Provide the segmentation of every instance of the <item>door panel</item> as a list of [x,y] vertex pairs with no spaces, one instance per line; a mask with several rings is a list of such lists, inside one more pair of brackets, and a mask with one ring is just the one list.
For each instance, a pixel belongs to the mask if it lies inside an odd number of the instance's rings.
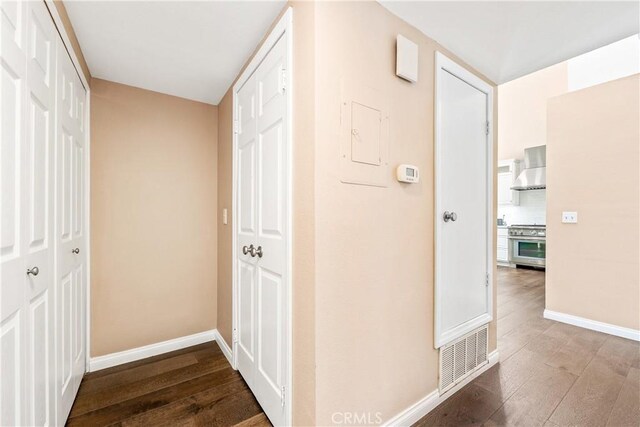
[[54,76],[55,72],[55,48],[58,35],[45,6],[40,2],[27,2],[27,94],[25,124],[25,148],[22,162],[24,183],[26,187],[22,188],[23,206],[26,210],[24,235],[26,268],[39,268],[39,274],[26,276],[26,300],[28,328],[27,353],[28,375],[25,389],[27,414],[25,421],[33,425],[53,425],[55,417],[53,375],[55,371],[55,359],[52,355],[55,344],[55,330],[51,327],[55,319],[53,308],[54,296],[54,269],[52,239],[54,196],[53,167],[55,96]]
[[30,313],[29,324],[33,335],[31,357],[29,361],[30,383],[28,387],[31,393],[29,400],[32,404],[32,414],[30,418],[33,425],[39,426],[51,425],[54,395],[51,391],[53,390],[53,364],[49,363],[53,356],[52,340],[48,336],[54,332],[49,328],[50,314],[51,309],[49,292],[47,288],[30,302]]
[[26,340],[25,335],[28,329],[25,305],[25,278],[24,243],[22,218],[27,211],[23,208],[21,188],[23,177],[20,166],[24,153],[24,131],[26,80],[26,56],[23,48],[26,37],[26,7],[23,3],[4,1],[0,1],[0,68],[1,72],[0,93],[1,140],[0,147],[0,350],[0,425],[19,425],[25,423],[26,381],[26,366],[23,362],[26,358]]
[[58,352],[58,374],[56,384],[57,392],[60,400],[58,422],[63,423],[69,412],[85,371],[86,297],[86,250],[84,228],[85,219],[84,215],[85,167],[86,161],[83,107],[85,103],[86,92],[64,48],[59,48],[57,52],[58,61],[57,76],[57,136],[56,154],[58,193],[57,210],[58,220],[56,236],[57,264],[57,293],[58,329],[61,334]]
[[[489,118],[489,95],[467,80],[468,71],[453,67],[445,70],[438,69],[438,166],[437,175],[438,209],[436,213],[438,222],[437,283],[438,300],[436,310],[439,333],[436,339],[441,345],[465,334],[490,320],[489,306],[488,268],[489,264],[488,240],[492,233],[489,227],[490,208],[488,179],[490,163],[489,156],[490,150],[487,129]],[[457,219],[445,221],[444,211],[455,212]]]
[[260,352],[259,359],[260,363],[259,368],[261,375],[271,387],[275,393],[280,393],[280,389],[284,385],[283,381],[281,367],[282,351],[282,339],[280,326],[282,322],[282,280],[281,276],[267,271],[261,267],[258,287],[259,291],[258,299],[259,303],[258,312],[260,326],[259,331]]
[[238,94],[238,101],[237,165],[238,169],[237,178],[237,207],[238,211],[237,220],[237,276],[238,281],[237,306],[239,311],[236,324],[237,343],[236,347],[238,368],[243,375],[247,383],[251,388],[254,380],[253,369],[255,362],[255,335],[256,261],[249,254],[245,254],[242,249],[255,243],[256,237],[256,158],[255,100],[256,96],[255,79],[250,78]]
[[[287,98],[285,92],[284,72],[287,58],[286,33],[276,44],[236,95],[238,127],[236,155],[237,245],[237,314],[238,341],[236,345],[238,368],[272,423],[280,425],[285,423],[284,388],[287,383],[287,291],[288,183]],[[262,250],[262,256],[242,253],[242,247],[251,245]]]
[[1,395],[0,404],[0,425],[6,426],[21,425],[23,420],[24,384],[23,378],[25,373],[22,361],[23,350],[22,315],[21,311],[16,310],[6,317],[3,311],[3,320],[0,326],[0,349],[2,356],[0,359],[0,367],[2,374],[0,385],[0,391]]

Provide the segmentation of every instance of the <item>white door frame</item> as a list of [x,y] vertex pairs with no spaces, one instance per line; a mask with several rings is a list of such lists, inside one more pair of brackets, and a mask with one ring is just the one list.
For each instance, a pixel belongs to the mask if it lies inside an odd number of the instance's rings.
[[292,240],[293,235],[292,184],[293,110],[292,106],[293,100],[293,9],[289,7],[272,30],[264,42],[233,86],[232,95],[233,120],[232,203],[232,348],[232,367],[237,370],[237,332],[238,314],[237,255],[237,232],[238,216],[237,185],[238,157],[237,114],[238,92],[255,71],[283,34],[287,34],[286,96],[287,100],[287,146],[284,148],[288,154],[285,169],[287,191],[286,200],[288,234],[286,240],[287,278],[284,283],[287,288],[288,299],[284,317],[287,332],[285,335],[287,352],[285,356],[287,362],[285,403],[286,409],[286,425],[292,425],[292,275]]
[[[70,57],[83,86],[86,91],[86,98],[84,116],[84,123],[86,124],[85,143],[85,163],[84,213],[85,211],[84,220],[86,260],[86,303],[85,311],[86,315],[85,324],[85,372],[88,372],[90,368],[90,338],[91,302],[90,290],[91,286],[90,273],[91,262],[90,227],[90,124],[90,112],[91,90],[88,82],[82,70],[80,63],[65,27],[56,7],[53,0],[44,0],[55,25],[61,37],[63,43]],[[56,224],[58,220],[54,213]],[[56,276],[57,281],[57,271]]]
[[[434,135],[435,157],[434,167],[435,195],[435,259],[434,282],[435,293],[434,298],[434,347],[438,348],[454,340],[493,320],[493,264],[495,254],[493,250],[494,213],[493,198],[493,180],[494,172],[493,149],[493,87],[465,68],[455,62],[440,52],[435,52],[435,59],[436,68],[435,77],[435,112]],[[440,131],[442,117],[441,115],[442,73],[448,73],[457,77],[487,95],[487,111],[488,131],[486,136],[487,162],[487,269],[488,290],[487,295],[487,312],[467,323],[466,327],[456,330],[454,335],[441,338],[441,320],[438,308],[441,295],[439,282],[440,278],[439,273],[443,267],[442,259],[439,255],[441,250],[441,240],[443,223],[440,217],[443,208],[442,203],[442,184],[439,180],[442,160],[441,149],[443,143]]]

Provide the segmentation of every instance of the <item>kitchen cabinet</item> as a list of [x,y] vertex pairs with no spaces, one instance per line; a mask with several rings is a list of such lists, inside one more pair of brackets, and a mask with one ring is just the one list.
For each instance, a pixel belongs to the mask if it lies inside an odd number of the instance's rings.
[[520,161],[515,159],[511,159],[507,160],[503,160],[498,163],[497,195],[498,205],[519,205],[519,192],[511,189],[513,183],[517,177],[520,171],[519,168]]
[[509,260],[508,253],[508,228],[505,226],[498,226],[497,233],[497,263],[508,264]]

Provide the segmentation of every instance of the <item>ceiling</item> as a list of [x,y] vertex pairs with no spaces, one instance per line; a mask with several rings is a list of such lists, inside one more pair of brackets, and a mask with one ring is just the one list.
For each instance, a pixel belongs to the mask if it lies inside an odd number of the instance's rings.
[[258,1],[84,1],[66,0],[65,5],[91,73],[95,77],[150,90],[217,105],[286,3],[286,0]]
[[470,65],[498,84],[506,82],[619,40],[639,32],[640,2],[634,1],[481,1],[397,1],[379,0],[383,6],[461,58]]

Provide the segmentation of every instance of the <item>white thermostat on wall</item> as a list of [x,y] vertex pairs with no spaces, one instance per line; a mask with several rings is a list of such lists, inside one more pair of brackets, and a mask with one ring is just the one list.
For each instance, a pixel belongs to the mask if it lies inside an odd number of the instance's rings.
[[398,181],[408,183],[419,183],[419,170],[417,166],[405,164],[400,164],[397,168],[396,172]]

